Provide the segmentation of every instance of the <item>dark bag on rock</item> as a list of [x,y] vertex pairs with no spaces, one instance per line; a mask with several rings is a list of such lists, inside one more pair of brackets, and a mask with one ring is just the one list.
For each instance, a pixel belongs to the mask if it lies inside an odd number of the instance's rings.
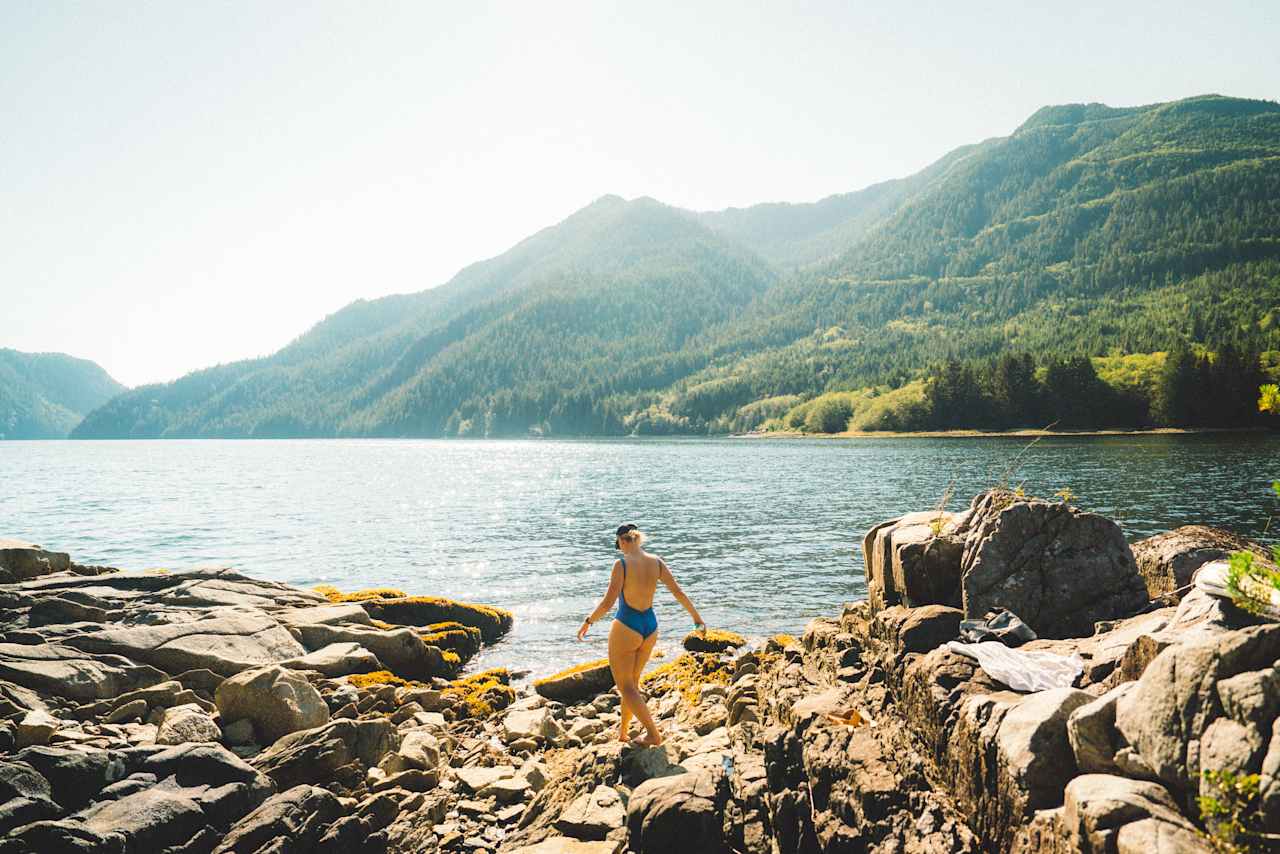
[[963,620],[960,624],[960,637],[964,642],[974,643],[991,640],[998,641],[1009,647],[1017,647],[1038,637],[1036,633],[1015,614],[1005,609],[996,609],[988,612],[982,619]]

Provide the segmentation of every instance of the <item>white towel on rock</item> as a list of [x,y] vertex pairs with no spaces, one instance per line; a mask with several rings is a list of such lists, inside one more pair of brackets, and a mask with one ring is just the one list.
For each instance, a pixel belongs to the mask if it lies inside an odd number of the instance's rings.
[[1078,655],[1066,656],[1043,651],[1028,651],[1010,648],[997,641],[985,641],[972,644],[950,641],[947,648],[977,661],[980,667],[992,678],[1005,684],[1015,691],[1032,692],[1072,686],[1083,670],[1084,662]]

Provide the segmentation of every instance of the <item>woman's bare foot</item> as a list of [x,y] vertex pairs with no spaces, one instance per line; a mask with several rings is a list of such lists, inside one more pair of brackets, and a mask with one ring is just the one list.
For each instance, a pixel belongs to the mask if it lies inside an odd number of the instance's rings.
[[622,729],[619,731],[618,740],[621,742],[626,743],[630,742],[631,738],[629,732],[629,727],[626,729]]
[[664,740],[660,733],[656,735],[647,734],[635,740],[633,743],[642,746],[661,746]]

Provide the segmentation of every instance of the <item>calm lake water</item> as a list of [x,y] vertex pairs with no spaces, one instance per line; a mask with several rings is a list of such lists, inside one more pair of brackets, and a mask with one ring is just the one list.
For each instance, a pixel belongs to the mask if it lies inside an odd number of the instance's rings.
[[[700,440],[466,441],[456,440],[0,442],[0,533],[70,552],[77,561],[132,569],[227,564],[248,574],[305,586],[329,583],[348,590],[376,585],[499,605],[516,613],[515,631],[480,662],[542,672],[604,653],[605,626],[597,626],[584,646],[572,633],[604,592],[613,558],[611,531],[622,521],[636,522],[650,535],[649,549],[665,557],[709,623],[755,636],[800,629],[813,616],[835,614],[843,603],[864,596],[859,539],[872,524],[910,510],[930,509],[953,482],[951,509],[962,509],[974,493],[1001,480],[1027,440],[906,438],[833,440]],[[1010,480],[1044,496],[1069,487],[1080,505],[1116,518],[1132,540],[1189,522],[1221,525],[1259,538],[1277,505],[1268,484],[1280,474],[1280,435],[1252,435],[1045,438],[1022,455]],[[656,604],[666,647],[672,650],[691,623],[681,608],[661,591]]]

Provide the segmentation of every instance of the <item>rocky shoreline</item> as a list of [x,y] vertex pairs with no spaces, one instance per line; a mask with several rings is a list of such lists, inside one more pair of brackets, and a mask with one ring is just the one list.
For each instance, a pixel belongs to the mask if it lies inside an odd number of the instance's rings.
[[[499,608],[385,591],[302,590],[218,568],[168,574],[132,574],[76,565],[68,556],[8,540],[0,548],[0,852],[112,852],[116,854],[304,854],[326,852],[745,852],[1165,852],[1231,850],[1209,839],[1198,798],[1214,795],[1222,774],[1258,778],[1238,850],[1268,850],[1280,828],[1280,624],[1262,622],[1191,584],[1197,570],[1250,543],[1212,528],[1188,527],[1128,546],[1112,521],[1065,505],[994,490],[976,497],[966,513],[919,512],[876,526],[863,541],[869,598],[809,624],[801,634],[752,643],[727,632],[686,638],[684,653],[651,669],[642,684],[668,741],[656,749],[617,742],[618,699],[604,661],[516,685],[505,670],[462,674],[469,659],[511,630],[511,615]],[[1070,686],[1015,692],[953,646],[962,624],[994,607],[1014,610],[1041,635],[1016,650],[1080,662]]]

